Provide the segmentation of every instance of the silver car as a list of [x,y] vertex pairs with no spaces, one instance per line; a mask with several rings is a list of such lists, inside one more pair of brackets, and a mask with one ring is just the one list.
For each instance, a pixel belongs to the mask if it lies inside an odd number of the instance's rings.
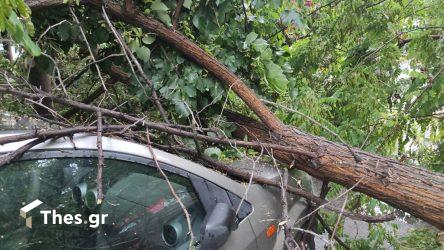
[[[0,249],[16,249],[20,248],[37,249],[189,249],[191,237],[187,220],[181,207],[171,192],[167,183],[154,165],[148,146],[108,137],[103,137],[105,164],[102,181],[104,201],[97,205],[97,156],[96,135],[76,134],[72,139],[64,138],[49,140],[32,148],[18,160],[0,168]],[[283,232],[279,227],[282,209],[279,189],[252,183],[245,198],[246,184],[229,178],[223,174],[172,154],[154,149],[155,155],[176,193],[188,211],[194,239],[192,246],[197,249],[283,249]],[[306,207],[305,201],[289,194],[289,214],[294,220],[302,215]],[[254,173],[269,178],[280,178],[277,168],[257,167]],[[15,150],[30,141],[24,141],[0,145],[0,154],[4,154]],[[251,171],[251,166],[239,166]],[[41,201],[37,208],[35,201]],[[13,135],[9,133],[0,136]]]

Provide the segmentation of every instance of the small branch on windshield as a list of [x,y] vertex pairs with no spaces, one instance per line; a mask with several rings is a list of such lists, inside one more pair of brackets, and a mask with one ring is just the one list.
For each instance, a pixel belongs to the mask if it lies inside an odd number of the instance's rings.
[[283,172],[283,173],[281,177],[281,196],[282,214],[282,218],[280,223],[278,224],[283,226],[285,236],[284,243],[286,247],[287,250],[291,250],[296,249],[297,244],[294,240],[288,226],[288,222],[290,219],[288,212],[287,192],[288,182],[288,169],[284,167]]
[[146,133],[147,145],[150,152],[152,158],[156,167],[162,176],[165,180],[169,188],[171,193],[174,197],[181,207],[183,211],[186,218],[187,223],[190,236],[189,250],[190,249],[194,249],[194,235],[192,229],[191,218],[189,213],[186,207],[183,203],[182,201],[175,191],[168,177],[162,169],[159,164],[155,153],[152,147],[150,137],[149,131],[150,130],[146,129]]
[[20,158],[26,151],[39,144],[45,141],[45,139],[36,139],[22,146],[16,150],[5,155],[0,158],[0,167],[2,167],[10,163],[14,160]]
[[262,148],[260,152],[260,154],[256,159],[252,159],[252,166],[250,176],[248,180],[248,183],[243,196],[240,202],[239,203],[238,208],[236,209],[236,213],[237,215],[243,203],[247,197],[250,188],[253,180],[255,170],[257,162],[259,161],[263,154],[264,149]]
[[[36,138],[39,139],[45,140],[56,137],[61,137],[71,135],[77,133],[84,133],[97,131],[97,126],[79,126],[75,127],[53,130],[39,130],[41,131],[36,130],[32,132],[8,136],[0,137],[0,145],[3,145],[9,143],[22,141]],[[118,131],[126,128],[132,125],[104,125],[102,129],[103,132],[108,131]]]
[[98,162],[97,179],[96,177],[97,185],[97,204],[101,204],[103,200],[104,197],[103,192],[103,184],[102,180],[103,174],[103,170],[105,165],[104,161],[104,157],[102,143],[102,136],[103,128],[102,119],[102,115],[100,111],[97,111],[97,140],[98,158]]

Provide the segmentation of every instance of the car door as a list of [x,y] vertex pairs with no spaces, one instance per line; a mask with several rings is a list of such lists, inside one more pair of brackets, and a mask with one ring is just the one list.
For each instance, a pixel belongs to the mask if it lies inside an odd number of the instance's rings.
[[[33,249],[69,249],[78,248],[103,249],[188,249],[190,240],[187,221],[182,208],[170,191],[168,184],[153,165],[150,159],[113,152],[106,152],[105,168],[102,181],[104,197],[102,204],[96,204],[97,190],[96,174],[97,170],[97,153],[93,150],[53,150],[34,152],[25,155],[21,161],[12,163],[0,170],[0,243],[2,249],[28,248]],[[197,243],[195,245],[199,249],[200,230],[206,215],[217,202],[227,203],[239,211],[236,216],[238,228],[230,236],[222,249],[257,249],[256,241],[247,217],[252,210],[252,205],[245,201],[239,206],[241,198],[205,179],[186,171],[179,166],[161,163],[162,169],[166,172],[170,183],[190,214],[192,231]],[[15,216],[23,206],[37,199],[43,202],[37,210],[55,211],[59,215],[80,215],[83,223],[60,223],[52,218],[45,218],[42,214],[35,212],[32,216],[32,228],[26,228],[24,219]],[[93,215],[107,215],[100,224],[87,220]]]

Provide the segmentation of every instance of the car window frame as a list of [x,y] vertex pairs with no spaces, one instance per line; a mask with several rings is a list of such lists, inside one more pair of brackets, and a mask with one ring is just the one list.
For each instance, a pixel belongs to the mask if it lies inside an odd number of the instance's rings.
[[[214,206],[218,202],[222,202],[230,204],[233,208],[237,212],[239,203],[242,202],[241,206],[237,214],[235,223],[236,227],[241,223],[245,221],[249,215],[251,215],[253,211],[253,207],[251,203],[228,190],[202,177],[187,171],[177,166],[160,161],[158,161],[160,168],[165,171],[174,174],[187,178],[192,184],[194,191],[197,195],[199,201],[204,209],[206,214],[209,214]],[[53,158],[98,158],[98,151],[91,149],[38,149],[25,152],[20,159],[12,161],[15,162],[30,160],[35,160]],[[105,159],[112,159],[126,161],[143,165],[148,167],[155,168],[154,160],[150,158],[113,151],[104,150],[103,154]]]

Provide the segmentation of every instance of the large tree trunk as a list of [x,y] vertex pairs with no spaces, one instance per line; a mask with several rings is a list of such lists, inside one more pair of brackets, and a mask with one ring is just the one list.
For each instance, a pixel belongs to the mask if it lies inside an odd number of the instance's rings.
[[[153,18],[148,17],[139,11],[126,13],[122,7],[116,3],[108,2],[106,11],[115,18],[141,28],[145,31],[155,33],[160,38],[206,69],[223,82],[227,88],[231,88],[263,122],[263,124],[230,116],[243,127],[243,132],[248,134],[252,138],[257,138],[264,142],[267,141],[288,146],[311,154],[297,154],[274,150],[273,155],[281,161],[288,163],[316,177],[333,181],[349,187],[363,178],[356,190],[369,195],[410,213],[444,230],[444,175],[403,164],[394,160],[382,157],[353,148],[355,155],[362,159],[359,163],[355,162],[355,158],[348,148],[340,144],[328,141],[322,138],[303,133],[294,128],[285,126],[257,97],[251,89],[236,75],[193,42],[178,32],[167,27]],[[61,0],[28,0],[27,2],[33,10],[54,6],[63,4]],[[103,5],[101,0],[84,0],[83,3],[98,9]]]
[[432,172],[422,168],[406,165],[396,161],[363,151],[357,148],[351,148],[362,161],[357,164],[354,157],[346,146],[329,141],[323,138],[303,133],[291,127],[286,128],[276,133],[270,133],[268,128],[259,122],[232,112],[225,112],[228,119],[237,124],[238,129],[235,133],[236,137],[243,139],[245,135],[254,140],[285,145],[305,151],[317,153],[318,157],[312,158],[276,150],[272,152],[275,158],[287,164],[291,164],[315,177],[332,181],[350,187],[362,178],[362,180],[355,190],[376,198],[426,221],[439,228],[444,230],[444,175]]

